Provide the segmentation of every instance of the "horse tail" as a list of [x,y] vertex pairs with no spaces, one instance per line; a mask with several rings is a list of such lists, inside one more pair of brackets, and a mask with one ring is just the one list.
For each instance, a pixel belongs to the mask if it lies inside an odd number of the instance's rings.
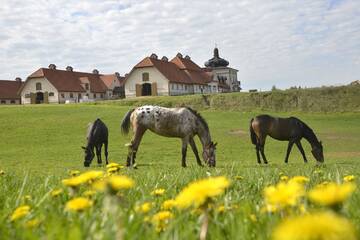
[[252,127],[252,123],[254,120],[254,119],[253,117],[250,121],[250,135],[252,143],[255,145],[257,144],[257,137]]
[[131,115],[135,109],[132,109],[128,111],[124,117],[121,124],[121,132],[124,134],[128,134],[130,126],[130,117]]

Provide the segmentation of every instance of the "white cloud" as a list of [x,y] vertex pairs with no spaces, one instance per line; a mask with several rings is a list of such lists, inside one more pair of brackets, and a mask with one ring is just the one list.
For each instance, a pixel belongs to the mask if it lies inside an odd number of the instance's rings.
[[238,76],[245,88],[256,88],[269,89],[273,85],[284,88],[295,85],[312,86],[346,83],[360,78],[359,58],[360,50],[360,2],[356,0],[347,0],[259,1],[234,0],[204,1],[177,0],[125,1],[69,1],[65,0],[51,1],[14,1],[6,0],[0,9],[0,62],[1,66],[0,79],[13,79],[18,76],[25,77],[40,67],[45,67],[54,62],[60,69],[70,65],[80,71],[91,71],[94,67],[104,73],[119,72],[123,74],[130,71],[132,67],[144,57],[154,52],[160,56],[165,55],[171,58],[178,52],[190,55],[194,61],[201,65],[211,57],[214,44],[218,44],[221,56],[229,60],[231,66],[240,70]]

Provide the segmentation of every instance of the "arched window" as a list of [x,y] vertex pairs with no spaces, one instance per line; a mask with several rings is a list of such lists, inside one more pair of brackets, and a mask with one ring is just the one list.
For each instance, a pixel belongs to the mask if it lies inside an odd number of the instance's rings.
[[37,82],[36,85],[36,90],[42,90],[42,87],[40,82]]
[[149,73],[148,72],[144,72],[142,75],[142,81],[147,82],[145,81],[149,81]]

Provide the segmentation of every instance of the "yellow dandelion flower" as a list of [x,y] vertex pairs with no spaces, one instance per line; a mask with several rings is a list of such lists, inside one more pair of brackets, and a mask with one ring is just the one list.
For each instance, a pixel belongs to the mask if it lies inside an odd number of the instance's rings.
[[224,177],[210,177],[205,179],[195,181],[191,183],[180,192],[175,199],[177,203],[177,207],[182,208],[187,208],[191,206],[199,207],[205,203],[209,199],[217,196],[223,194],[226,188],[230,186],[230,181]]
[[283,176],[280,176],[280,180],[283,181],[288,181],[289,177],[285,175],[281,175]]
[[152,203],[150,202],[144,202],[144,203],[140,205],[135,207],[135,211],[139,213],[148,213],[150,211],[152,207]]
[[166,227],[168,223],[169,220],[173,218],[173,214],[169,211],[161,211],[152,216],[152,222],[156,227],[156,231],[159,232],[163,231]]
[[91,185],[92,189],[96,190],[97,191],[101,191],[99,192],[105,191],[107,183],[104,179],[102,179],[94,181]]
[[318,213],[308,214],[301,216],[294,217],[285,220],[276,227],[272,235],[272,240],[327,240],[331,239],[332,240],[355,240],[359,238],[357,238],[354,226],[345,218],[338,216],[331,212],[322,212]]
[[68,201],[65,208],[67,211],[71,211],[75,212],[82,211],[92,206],[93,204],[93,202],[87,198],[82,197],[78,197]]
[[219,213],[224,213],[225,211],[225,206],[223,205],[221,205],[217,207],[216,211]]
[[143,220],[145,223],[150,223],[151,222],[151,218],[149,216],[145,216]]
[[30,213],[30,209],[31,209],[29,205],[23,205],[15,209],[10,218],[10,221],[15,221],[24,217]]
[[165,193],[165,189],[161,188],[157,189],[156,189],[150,193],[152,194],[150,195],[159,196],[160,196],[164,194]]
[[108,168],[107,171],[108,174],[111,175],[118,172],[119,170],[119,168],[115,167],[110,167],[112,168]]
[[175,207],[176,205],[176,201],[174,199],[170,199],[165,201],[162,203],[161,209],[164,210],[169,210]]
[[70,170],[69,173],[70,176],[74,177],[80,174],[80,171],[76,170]]
[[355,176],[353,175],[346,175],[348,176],[344,176],[343,180],[345,181],[343,182],[351,182],[355,180]]
[[62,182],[65,186],[72,187],[77,187],[82,184],[88,183],[97,179],[103,176],[104,172],[102,171],[88,171],[78,176],[67,179],[62,180]]
[[356,185],[352,183],[337,184],[335,183],[330,183],[326,185],[319,185],[317,186],[308,193],[308,196],[311,201],[318,204],[326,206],[334,206],[342,203],[349,198],[356,188]]
[[25,223],[25,227],[28,228],[34,228],[39,226],[41,222],[38,218],[33,218],[35,219],[30,220]]
[[84,191],[82,195],[85,197],[91,197],[96,194],[96,191],[90,190],[86,190],[85,193]]
[[290,181],[295,182],[300,184],[304,184],[310,181],[308,177],[302,176],[295,176],[293,177],[288,181]]
[[250,214],[249,217],[250,220],[255,223],[256,221],[257,223],[257,218],[255,214]]
[[280,208],[284,208],[290,206],[295,206],[297,203],[300,197],[304,196],[305,192],[304,188],[302,185],[295,182],[291,182],[283,183],[285,182],[281,182],[274,186],[270,186],[265,188],[264,191],[264,196],[266,204],[273,205]]
[[124,166],[121,165],[117,163],[110,163],[105,166],[109,169],[110,168],[115,168],[120,169],[124,167]]
[[56,197],[62,194],[63,193],[63,189],[56,189],[52,190],[50,194],[52,197]]
[[262,207],[260,211],[263,213],[274,213],[278,211],[279,209],[277,206],[269,204],[266,204],[266,205]]
[[129,189],[133,187],[134,185],[134,181],[130,178],[126,176],[111,176],[107,179],[107,183],[110,188],[114,191],[118,191],[122,189]]

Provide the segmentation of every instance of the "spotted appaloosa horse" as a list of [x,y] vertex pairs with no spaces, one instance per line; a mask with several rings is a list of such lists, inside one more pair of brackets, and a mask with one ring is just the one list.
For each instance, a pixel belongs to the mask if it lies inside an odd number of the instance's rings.
[[289,141],[286,155],[285,159],[285,163],[287,163],[290,152],[294,143],[296,144],[303,157],[305,164],[307,161],[306,156],[300,141],[304,137],[311,145],[312,149],[312,153],[315,158],[318,162],[323,162],[324,160],[322,143],[317,138],[312,129],[302,121],[297,118],[293,117],[287,118],[282,118],[274,117],[267,115],[259,115],[252,119],[250,123],[250,132],[252,143],[256,146],[257,162],[261,163],[259,152],[260,152],[265,164],[268,164],[264,152],[264,148],[265,142],[267,135],[268,135],[275,139],[282,141]]
[[106,164],[108,164],[108,130],[105,124],[99,119],[92,123],[89,123],[88,127],[87,136],[87,146],[85,147],[81,147],[84,149],[85,155],[84,165],[85,167],[89,167],[95,155],[94,152],[94,147],[96,150],[96,152],[98,164],[102,164],[101,155],[101,151],[103,143],[105,147],[104,153],[105,151]]
[[194,110],[188,107],[174,108],[167,108],[156,106],[142,106],[135,109],[129,110],[122,120],[121,127],[123,133],[126,134],[129,132],[130,124],[131,123],[134,134],[130,145],[129,146],[129,153],[127,157],[127,166],[131,166],[135,163],[136,153],[142,138],[147,129],[159,135],[167,137],[182,138],[182,166],[186,168],[186,158],[187,146],[189,143],[195,155],[198,165],[203,166],[199,157],[197,148],[193,138],[196,134],[199,138],[203,147],[203,160],[211,167],[215,167],[216,163],[215,154],[215,149],[217,144],[212,142],[208,125],[203,117]]

